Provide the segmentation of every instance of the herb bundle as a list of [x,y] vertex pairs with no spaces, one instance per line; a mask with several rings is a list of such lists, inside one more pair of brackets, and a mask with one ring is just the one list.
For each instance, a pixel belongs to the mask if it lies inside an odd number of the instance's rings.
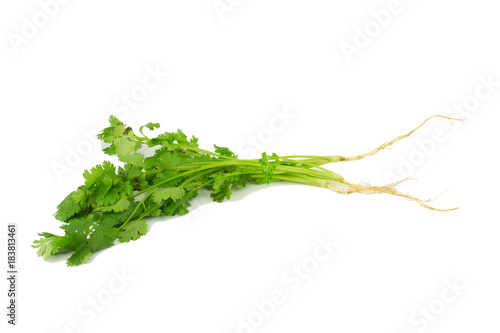
[[[431,118],[439,117],[451,120],[458,120],[442,116],[430,117],[414,130],[387,143],[367,153],[352,157],[299,155],[281,156],[263,153],[260,159],[240,159],[228,148],[214,145],[214,152],[198,148],[198,139],[194,137],[188,138],[181,130],[163,133],[152,139],[145,135],[144,130],[154,130],[161,126],[157,123],[149,123],[139,128],[138,134],[112,115],[109,119],[110,125],[99,134],[97,138],[110,145],[103,151],[109,155],[116,155],[123,165],[118,167],[107,161],[83,173],[85,183],[69,194],[58,206],[54,217],[62,222],[63,236],[45,232],[38,234],[42,237],[35,241],[33,247],[38,249],[37,253],[46,260],[54,254],[72,252],[67,261],[67,266],[76,266],[87,262],[92,253],[112,246],[117,242],[129,242],[145,235],[148,229],[146,218],[155,216],[187,215],[191,199],[196,197],[201,189],[207,189],[214,201],[220,202],[231,197],[233,188],[244,188],[248,183],[263,184],[279,181],[284,181],[327,188],[339,193],[362,193],[366,194],[385,193],[402,197],[419,203],[426,208],[441,210],[431,207],[424,201],[396,190],[395,186],[405,180],[382,186],[356,184],[349,182],[338,174],[321,166],[334,162],[358,160],[371,155],[409,136]],[[156,148],[154,155],[147,157],[137,151],[144,145]]]

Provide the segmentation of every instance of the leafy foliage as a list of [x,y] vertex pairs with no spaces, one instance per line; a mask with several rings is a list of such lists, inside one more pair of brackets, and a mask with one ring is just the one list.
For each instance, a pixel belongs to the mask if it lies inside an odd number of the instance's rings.
[[120,230],[119,235],[120,242],[128,242],[132,240],[136,240],[143,235],[145,235],[147,231],[148,227],[147,223],[143,220],[142,219],[138,219],[136,220],[130,221],[127,225],[123,230]]
[[[227,148],[214,145],[214,153],[198,148],[198,139],[193,136],[189,139],[181,130],[162,133],[151,139],[143,134],[143,128],[153,131],[161,126],[157,123],[149,123],[141,127],[139,131],[141,135],[136,135],[132,129],[121,122],[118,118],[112,116],[108,119],[110,126],[104,129],[98,134],[98,138],[108,145],[103,151],[109,155],[116,155],[123,165],[118,167],[107,161],[83,172],[84,183],[66,197],[57,207],[55,218],[63,222],[61,229],[65,232],[62,236],[46,233],[40,233],[41,238],[35,241],[33,247],[37,249],[37,254],[46,260],[56,253],[73,252],[66,263],[70,266],[76,266],[88,262],[92,253],[112,246],[117,242],[126,243],[137,239],[146,234],[148,229],[147,218],[153,216],[170,216],[188,214],[191,199],[195,198],[202,189],[208,190],[214,201],[221,202],[231,198],[233,188],[243,188],[250,182],[261,184],[284,179],[304,183],[310,167],[283,159],[275,154],[269,155],[263,153],[260,159],[239,159],[235,153]],[[154,155],[146,158],[139,150],[144,146],[156,148]],[[311,185],[316,185],[318,176],[314,175]]]

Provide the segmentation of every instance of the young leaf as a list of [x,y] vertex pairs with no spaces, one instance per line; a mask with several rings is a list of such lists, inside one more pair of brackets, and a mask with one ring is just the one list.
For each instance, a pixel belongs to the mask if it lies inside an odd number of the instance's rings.
[[130,163],[142,169],[146,167],[145,163],[144,162],[144,155],[140,153],[133,153],[129,155],[118,155],[119,160],[125,163]]
[[66,224],[60,227],[65,230],[67,235],[76,235],[80,239],[85,239],[89,235],[91,231],[91,227],[93,226],[94,222],[94,215],[91,214],[87,216],[70,220],[68,224]]
[[236,158],[237,156],[230,150],[226,147],[220,147],[214,144],[215,150],[216,153],[224,156]]
[[109,247],[113,245],[114,241],[118,236],[118,229],[114,227],[119,222],[113,218],[106,218],[101,221],[95,227],[95,229],[90,236],[88,243],[90,248],[93,252]]
[[115,153],[118,155],[125,155],[130,154],[134,152],[138,149],[139,149],[141,145],[140,142],[139,142],[132,140],[128,137],[119,137],[121,138],[117,138],[114,142],[115,149]]
[[82,210],[82,208],[79,204],[74,201],[73,197],[75,193],[76,192],[72,192],[57,206],[58,210],[54,215],[56,219],[57,219],[64,222]]
[[83,176],[85,179],[85,184],[88,188],[97,183],[104,172],[104,169],[102,165],[98,165],[93,168],[89,170],[85,170],[83,174]]
[[98,210],[104,212],[112,212],[110,211],[117,212],[121,212],[126,210],[130,205],[130,201],[124,195],[119,201],[114,204],[110,206],[101,207],[95,208]]
[[160,124],[158,123],[151,123],[151,122],[147,124],[141,127],[141,128],[145,127],[150,130],[152,131],[153,130],[157,128],[160,128]]
[[60,242],[63,237],[54,235],[49,233],[38,233],[38,235],[43,237],[38,240],[33,241],[36,244],[31,246],[34,248],[38,248],[37,255],[41,257],[45,260],[47,260],[54,254],[58,253],[60,246]]
[[128,242],[132,240],[136,240],[147,233],[148,226],[146,222],[145,221],[141,219],[136,219],[138,220],[133,220],[128,222],[128,223],[124,229],[120,230],[118,237],[119,237],[119,241],[123,243]]
[[171,199],[175,202],[176,201],[182,198],[185,193],[185,190],[181,187],[172,187],[168,188],[160,189],[152,194],[153,200],[154,202],[159,203],[166,200]]
[[81,264],[87,263],[92,253],[88,247],[86,246],[82,246],[76,250],[68,259],[67,262],[67,266],[77,266]]
[[258,160],[262,166],[262,169],[265,176],[264,177],[263,181],[268,184],[272,181],[273,177],[273,173],[276,168],[276,164],[268,160],[268,157],[266,153],[262,153],[262,158]]

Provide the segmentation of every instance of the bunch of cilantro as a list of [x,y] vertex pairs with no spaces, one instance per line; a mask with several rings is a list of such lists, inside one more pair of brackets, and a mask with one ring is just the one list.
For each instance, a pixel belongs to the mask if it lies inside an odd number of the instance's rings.
[[[159,123],[150,123],[141,127],[138,134],[112,115],[109,119],[110,124],[97,137],[109,145],[104,151],[107,155],[116,155],[124,165],[117,167],[110,162],[106,161],[83,173],[85,183],[69,194],[58,206],[54,217],[62,222],[63,236],[45,232],[39,234],[41,238],[35,241],[34,247],[38,249],[38,255],[46,260],[54,254],[72,252],[67,261],[67,266],[76,266],[87,262],[92,253],[112,246],[117,242],[129,242],[145,235],[148,229],[146,218],[153,216],[170,216],[188,214],[191,199],[197,196],[200,189],[207,189],[214,201],[220,202],[231,197],[233,186],[241,188],[250,182],[258,184],[269,183],[273,180],[285,180],[318,185],[316,177],[325,172],[310,169],[312,165],[302,165],[297,161],[281,158],[274,154],[270,157],[263,152],[261,160],[241,160],[228,148],[215,146],[214,153],[199,148],[196,137],[188,138],[180,129],[175,132],[166,132],[150,139],[143,132],[144,128],[152,130],[160,127]],[[146,158],[138,150],[144,145],[156,148],[154,155]],[[329,162],[324,158],[307,160],[319,164]],[[337,174],[328,171],[324,176],[329,179]]]
[[[284,181],[322,187],[341,193],[387,193],[415,201],[428,208],[423,200],[398,192],[393,187],[401,182],[381,186],[361,185],[348,182],[338,174],[320,166],[332,162],[357,160],[373,154],[410,135],[413,131],[379,147],[371,152],[353,157],[300,155],[284,156],[262,154],[261,159],[239,159],[230,149],[214,145],[214,152],[198,148],[198,139],[194,137],[189,138],[180,130],[169,132],[150,138],[143,133],[143,129],[154,130],[161,126],[157,123],[149,123],[139,128],[139,135],[112,115],[109,119],[110,126],[98,133],[98,138],[109,145],[103,151],[109,155],[116,155],[123,165],[117,167],[107,160],[82,174],[86,182],[69,194],[58,206],[54,217],[63,223],[64,236],[43,232],[38,235],[42,237],[35,241],[33,247],[38,249],[37,254],[47,260],[54,254],[71,253],[67,261],[67,266],[75,266],[88,262],[92,253],[112,246],[118,242],[122,243],[137,239],[146,234],[148,229],[146,218],[156,216],[170,216],[187,214],[191,199],[196,197],[201,189],[208,190],[214,201],[220,202],[231,197],[233,187],[244,188],[248,183],[268,184],[272,181]],[[144,146],[156,149],[152,156],[146,157],[138,151]]]

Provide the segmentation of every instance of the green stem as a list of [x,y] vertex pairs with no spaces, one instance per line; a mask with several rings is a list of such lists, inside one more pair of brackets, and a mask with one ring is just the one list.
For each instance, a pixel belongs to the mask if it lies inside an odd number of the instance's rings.
[[198,178],[203,175],[209,173],[213,171],[211,170],[207,170],[209,171],[204,171],[197,174],[193,177],[189,178],[179,185],[180,186],[182,186],[191,181]]
[[[281,174],[277,175],[273,175],[273,181],[286,181],[290,182],[303,184],[308,185],[321,187],[325,187],[326,185],[326,180],[314,177],[311,177],[303,175],[294,175],[284,174]],[[256,175],[252,177],[255,178],[264,178],[264,175]]]
[[325,156],[305,155],[289,155],[287,156],[283,156],[281,157],[286,159],[295,158],[304,158],[316,160],[322,164],[326,164],[330,163],[339,162],[340,160],[340,156],[336,155],[332,156]]
[[261,167],[261,165],[257,163],[253,163],[247,162],[240,160],[234,160],[232,161],[210,162],[209,164],[203,167],[200,167],[194,170],[186,171],[175,176],[169,178],[149,187],[148,188],[137,193],[130,197],[134,197],[146,192],[150,191],[151,189],[156,188],[168,182],[184,176],[190,174],[200,171],[210,169],[216,169],[222,166],[245,165],[250,166]]
[[131,219],[135,214],[140,206],[144,203],[147,198],[154,193],[157,189],[154,189],[144,197],[141,201],[136,204],[136,207],[129,217],[127,219],[118,229],[119,230],[123,229],[123,228]]
[[[308,175],[313,175],[325,178],[331,180],[338,181],[342,179],[342,177],[338,174],[332,171],[325,169],[323,169],[327,171],[322,171],[303,168],[299,167],[289,166],[277,166],[275,170],[279,170],[287,172],[303,174]],[[325,176],[327,175],[331,177],[329,177]]]
[[[152,140],[144,134],[142,130],[145,126],[141,126],[139,129],[139,131],[143,136],[145,138],[149,141],[150,140]],[[141,141],[143,141],[142,139]]]

